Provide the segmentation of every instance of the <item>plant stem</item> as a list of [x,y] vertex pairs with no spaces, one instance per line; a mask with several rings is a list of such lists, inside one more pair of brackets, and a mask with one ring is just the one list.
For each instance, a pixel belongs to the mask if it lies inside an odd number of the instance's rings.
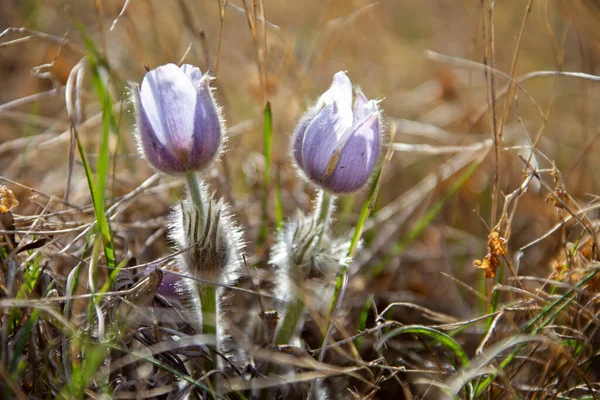
[[304,312],[304,302],[297,297],[288,305],[285,316],[279,330],[276,335],[275,344],[288,344],[296,332],[300,319]]
[[[309,251],[313,251],[318,248],[329,226],[334,205],[335,196],[328,193],[326,191],[320,190],[316,199],[313,219],[314,223],[314,227],[318,230],[315,240],[311,246]],[[288,344],[298,329],[298,325],[304,312],[305,305],[297,293],[289,304],[281,325],[276,335],[275,344]],[[296,265],[291,268],[297,268]]]
[[[199,283],[199,292],[201,305],[202,319],[202,333],[208,334],[212,334],[216,333],[216,311],[217,307],[216,292],[216,286],[203,283]],[[186,173],[186,180],[189,198],[199,214],[199,229],[202,231],[206,229],[205,212],[204,203],[199,179],[193,170]]]
[[188,171],[186,174],[186,181],[189,195],[192,202],[196,207],[199,213],[200,217],[200,225],[204,228],[204,212],[205,214],[204,204],[201,193],[199,180],[196,175],[194,171]]
[[202,317],[202,334],[216,334],[217,305],[216,294],[216,286],[209,284],[199,283],[199,289]]
[[320,244],[326,232],[330,222],[332,212],[333,212],[335,196],[323,190],[320,190],[317,197],[315,210],[314,217],[314,221],[315,227],[319,230],[313,248],[317,248]]

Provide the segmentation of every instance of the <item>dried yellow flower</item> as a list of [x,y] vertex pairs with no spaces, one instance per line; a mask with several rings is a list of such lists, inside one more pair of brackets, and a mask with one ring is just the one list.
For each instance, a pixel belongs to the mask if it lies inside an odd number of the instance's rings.
[[484,270],[484,276],[487,278],[493,278],[496,276],[496,272],[501,263],[500,256],[507,254],[506,239],[501,236],[497,231],[491,231],[488,237],[488,252],[486,256],[483,260],[474,260],[474,266]]
[[0,186],[0,213],[4,213],[10,211],[19,205],[19,202],[13,192],[5,186]]

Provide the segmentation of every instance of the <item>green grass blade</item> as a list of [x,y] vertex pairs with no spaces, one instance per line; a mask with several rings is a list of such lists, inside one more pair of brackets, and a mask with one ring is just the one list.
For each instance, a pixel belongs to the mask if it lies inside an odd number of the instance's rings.
[[[360,332],[366,329],[368,314],[374,299],[373,295],[371,295],[367,300],[363,306],[359,319],[359,324],[358,328]],[[355,341],[355,345],[358,349],[359,348],[363,338],[362,336],[358,337]]]
[[388,340],[400,334],[405,334],[410,333],[425,336],[436,341],[441,345],[452,351],[460,362],[463,367],[469,367],[470,363],[468,356],[460,344],[456,342],[453,338],[446,334],[429,327],[416,325],[409,326],[406,326],[394,329],[382,337],[377,346],[380,347]]
[[118,124],[112,110],[112,99],[108,88],[104,83],[99,68],[104,68],[114,80],[108,62],[100,53],[94,43],[90,38],[85,28],[81,23],[77,25],[83,37],[88,56],[91,72],[92,85],[99,101],[102,106],[102,129],[100,145],[96,167],[96,178],[94,179],[90,166],[87,160],[77,133],[76,137],[78,149],[83,163],[88,181],[98,228],[102,236],[106,262],[109,268],[114,268],[116,263],[115,259],[113,238],[108,219],[105,213],[105,190],[107,177],[110,169],[109,138],[111,127],[114,133],[118,133]]
[[[21,334],[17,343],[14,350],[14,355],[9,364],[9,371],[17,371],[17,364],[24,351],[25,347],[28,343],[33,329],[37,323],[41,310],[35,309],[31,314],[25,325],[24,330]],[[16,379],[19,377],[15,376],[13,377]]]
[[203,385],[197,380],[172,368],[169,366],[162,363],[154,357],[150,356],[149,357],[134,351],[127,350],[111,343],[110,347],[118,351],[127,353],[131,356],[139,357],[139,360],[143,360],[148,362],[161,369],[172,374],[182,380],[190,384],[195,386],[200,389],[206,393],[210,393],[216,398],[224,400],[228,400],[228,398],[220,394],[212,392],[209,387]]
[[[366,200],[363,205],[351,242],[348,253],[348,258],[353,255],[360,240],[365,223],[375,203],[382,171],[382,167],[380,167],[372,184]],[[349,266],[347,262],[343,262],[336,279],[332,301],[330,307],[330,311],[333,311],[337,303],[346,272]]]
[[85,392],[89,384],[93,381],[97,380],[97,372],[104,362],[106,358],[109,348],[107,344],[101,343],[82,343],[82,353],[84,356],[82,360],[81,367],[74,369],[72,379],[72,386],[66,384],[61,391],[61,398],[84,398]]
[[364,203],[350,244],[346,259],[341,260],[340,269],[337,276],[331,303],[330,308],[331,318],[321,346],[321,351],[319,355],[319,361],[323,360],[325,353],[326,346],[328,338],[333,328],[333,323],[335,320],[337,311],[340,306],[343,299],[342,290],[348,279],[347,273],[349,266],[348,259],[353,256],[362,235],[366,221],[375,205],[379,189],[383,169],[391,157],[391,153],[388,149],[388,154],[380,166],[371,185],[367,198]]
[[75,139],[87,179],[97,224],[97,228],[103,237],[106,260],[109,267],[114,267],[115,261],[114,252],[112,244],[112,236],[108,220],[104,209],[103,196],[100,198],[94,179],[93,174],[77,132],[75,132]]
[[283,228],[283,205],[281,185],[280,169],[278,167],[276,174],[276,188],[275,186],[276,195],[275,199],[276,201],[275,208],[276,228],[279,230]]
[[262,216],[261,225],[258,238],[258,246],[261,247],[265,244],[268,233],[268,208],[271,183],[272,153],[272,116],[270,103],[267,101],[264,112],[263,140],[265,161],[264,180],[264,191],[262,201]]
[[[565,294],[543,309],[539,314],[520,329],[520,333],[528,333],[537,334],[546,326],[572,302],[576,297],[569,297],[577,292],[573,288],[568,290]],[[479,396],[492,382],[496,378],[497,374],[491,374],[475,387],[475,395]],[[508,366],[516,357],[525,345],[523,344],[516,349],[499,364],[498,369],[501,370]],[[597,275],[600,269],[596,269],[575,285],[577,287],[581,287]],[[550,315],[543,322],[542,319],[547,315]]]
[[[574,297],[568,297],[576,293],[576,290],[573,288],[568,290],[565,294],[545,308],[533,319],[521,328],[521,334],[530,331],[535,334],[539,332],[542,329],[574,300]],[[596,269],[575,285],[578,288],[584,285],[596,276],[600,271],[600,269]],[[556,306],[557,308],[545,321],[535,328],[534,327],[538,322],[551,312]],[[564,304],[560,305],[564,301]]]
[[406,248],[406,246],[419,237],[424,230],[443,209],[445,205],[458,191],[467,181],[478,168],[483,160],[481,159],[471,164],[464,172],[463,172],[459,178],[446,193],[443,198],[437,201],[417,223],[413,226],[405,237],[396,246],[393,254],[398,255]]

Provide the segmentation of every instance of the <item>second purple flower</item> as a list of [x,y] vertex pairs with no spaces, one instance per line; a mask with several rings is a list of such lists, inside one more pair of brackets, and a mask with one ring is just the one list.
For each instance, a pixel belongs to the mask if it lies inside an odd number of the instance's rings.
[[332,86],[320,97],[316,105],[308,110],[297,125],[292,144],[292,150],[295,161],[307,178],[322,188],[334,193],[351,193],[360,189],[369,180],[379,155],[381,130],[380,113],[376,100],[368,100],[360,89],[356,88],[356,98],[353,106],[353,90],[351,82],[343,71],[335,74]]

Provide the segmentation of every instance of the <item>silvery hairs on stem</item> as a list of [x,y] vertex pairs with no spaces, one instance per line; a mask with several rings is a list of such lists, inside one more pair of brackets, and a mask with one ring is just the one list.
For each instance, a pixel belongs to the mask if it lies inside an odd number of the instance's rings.
[[[201,281],[227,285],[233,285],[240,276],[242,262],[241,255],[244,247],[242,231],[234,222],[226,204],[223,200],[216,200],[208,194],[208,190],[206,184],[200,184],[201,197],[205,199],[203,217],[189,197],[182,201],[172,214],[172,223],[170,235],[179,250],[189,249],[179,256],[179,263],[182,274],[198,279],[181,279],[177,286],[177,290],[180,294],[190,322],[197,332],[202,332],[203,326],[200,298],[200,289]],[[217,300],[216,309],[216,332],[217,348],[223,353],[236,365],[243,365],[245,357],[240,353],[242,349],[235,349],[221,348],[224,342],[230,343],[228,332],[229,325],[226,316],[221,313],[221,303],[224,299],[224,287],[218,286],[216,296]]]
[[[350,262],[346,258],[351,242],[346,238],[332,238],[329,231],[318,224],[314,215],[305,215],[301,211],[297,211],[296,215],[286,223],[278,235],[278,239],[272,250],[270,261],[277,269],[276,297],[288,303],[296,297],[301,296],[316,300],[311,306],[320,308],[328,306],[331,293],[332,283],[342,261]],[[298,326],[303,325],[300,321]]]

